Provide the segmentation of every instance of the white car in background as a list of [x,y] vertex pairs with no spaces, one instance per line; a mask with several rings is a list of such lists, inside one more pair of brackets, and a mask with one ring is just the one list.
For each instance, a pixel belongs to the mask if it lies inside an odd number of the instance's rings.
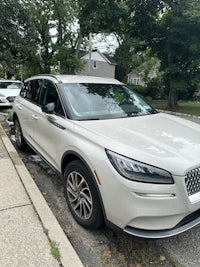
[[18,80],[12,80],[4,79],[0,79],[0,107],[12,107],[14,100],[14,99],[19,93],[22,87],[22,82]]
[[106,224],[116,226],[125,232],[136,236],[152,238],[161,238],[178,234],[200,223],[200,125],[171,115],[159,113],[124,84],[114,79],[83,76],[61,75],[37,75],[26,80],[19,96],[15,98],[13,109],[13,119],[15,127],[16,145],[21,149],[26,149],[28,144],[59,173],[64,180],[64,192],[69,208],[77,222],[87,228],[96,229]]

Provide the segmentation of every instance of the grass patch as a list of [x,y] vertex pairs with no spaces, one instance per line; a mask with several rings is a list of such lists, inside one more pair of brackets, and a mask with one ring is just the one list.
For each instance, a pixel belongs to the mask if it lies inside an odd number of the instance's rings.
[[48,231],[49,233],[48,229],[44,228],[43,230],[46,235],[48,236]]
[[52,255],[56,260],[60,261],[61,256],[60,253],[58,246],[58,244],[54,241],[50,241],[49,236],[49,230],[45,228],[43,230],[45,234],[46,234],[48,239],[49,239],[50,250]]
[[52,256],[57,260],[60,260],[61,255],[60,257],[60,251],[59,251],[57,243],[53,241],[50,242],[51,252]]
[[169,259],[171,265],[174,267],[181,267],[181,266],[174,258],[170,257],[170,261]]
[[[177,108],[173,111],[187,114],[195,115],[196,116],[200,116],[200,102],[179,102]],[[152,106],[157,109],[160,109],[167,110],[167,108],[166,104],[153,104]]]

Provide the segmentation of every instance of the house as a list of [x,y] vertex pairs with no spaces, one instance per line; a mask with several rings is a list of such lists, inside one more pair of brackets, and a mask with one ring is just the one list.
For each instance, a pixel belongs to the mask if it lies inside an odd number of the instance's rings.
[[156,64],[151,65],[147,63],[149,62],[145,62],[133,70],[127,75],[128,77],[127,82],[130,84],[145,86],[147,81],[152,79],[156,77],[157,77],[160,65],[159,61],[158,61],[154,63]]
[[142,79],[142,77],[141,73],[140,73],[136,70],[134,70],[130,72],[127,76],[128,76],[128,81],[127,79],[128,84],[139,85],[140,85],[144,86],[145,84]]
[[81,57],[80,57],[84,64],[84,66],[82,70],[77,73],[77,74],[82,75],[87,75],[101,77],[107,77],[114,78],[115,76],[115,70],[116,64],[110,56],[97,50],[92,50],[91,53],[91,58],[89,52],[86,52],[82,53]]

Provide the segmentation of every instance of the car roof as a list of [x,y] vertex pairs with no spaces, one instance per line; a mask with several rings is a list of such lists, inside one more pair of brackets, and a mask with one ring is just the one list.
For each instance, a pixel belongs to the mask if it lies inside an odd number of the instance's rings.
[[37,75],[29,78],[24,81],[26,82],[33,79],[48,79],[53,81],[56,83],[95,83],[112,84],[122,84],[121,82],[117,80],[112,78],[102,77],[89,76],[71,75],[60,74],[54,75],[43,74],[41,75]]

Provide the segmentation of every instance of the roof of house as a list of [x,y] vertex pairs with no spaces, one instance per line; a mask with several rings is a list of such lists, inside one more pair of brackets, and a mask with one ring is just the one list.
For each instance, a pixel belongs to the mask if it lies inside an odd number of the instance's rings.
[[136,70],[132,70],[129,74],[128,72],[128,76],[139,76],[140,74],[141,73]]
[[[147,67],[147,62],[143,62],[142,64],[137,67],[128,74],[128,76],[136,75],[140,75],[144,74],[145,70]],[[150,73],[157,71],[155,70],[159,68],[160,64],[158,61],[155,65],[156,66],[152,66],[152,70],[151,68]]]
[[[99,50],[95,49],[93,50],[92,51],[92,52],[96,52],[97,53],[108,63],[112,65],[116,65],[116,62],[114,60],[109,54],[105,53],[101,53]],[[80,51],[79,54],[80,58],[82,58],[89,54],[89,51]]]

